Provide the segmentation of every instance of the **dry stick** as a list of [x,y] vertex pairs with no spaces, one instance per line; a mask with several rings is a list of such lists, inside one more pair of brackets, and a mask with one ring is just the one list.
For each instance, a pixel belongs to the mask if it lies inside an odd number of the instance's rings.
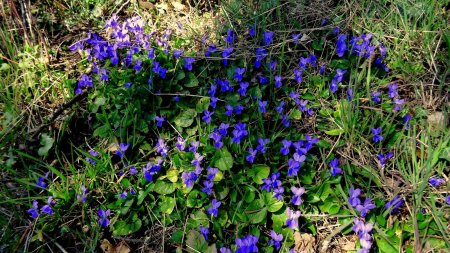
[[83,92],[83,93],[75,95],[71,100],[66,103],[60,105],[58,109],[54,112],[48,121],[48,122],[43,124],[35,130],[34,129],[35,133],[32,136],[33,138],[39,135],[45,127],[49,125],[59,116],[68,108],[80,101],[87,96],[87,91]]

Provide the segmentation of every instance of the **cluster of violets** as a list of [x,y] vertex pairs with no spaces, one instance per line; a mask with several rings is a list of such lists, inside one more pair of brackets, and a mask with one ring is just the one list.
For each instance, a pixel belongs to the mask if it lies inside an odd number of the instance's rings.
[[376,206],[374,205],[369,197],[365,198],[363,203],[359,196],[361,194],[361,190],[359,189],[350,188],[349,193],[350,191],[350,197],[347,199],[353,208],[360,212],[360,217],[354,219],[354,225],[351,229],[358,235],[360,242],[361,248],[357,253],[369,253],[372,246],[372,237],[370,233],[373,227],[373,224],[365,223],[364,217],[368,214],[370,210],[374,209]]
[[[181,61],[185,70],[192,71],[196,59],[192,57],[183,57],[183,50],[177,49],[172,50],[169,41],[172,33],[169,29],[160,37],[154,32],[147,35],[144,31],[145,22],[139,17],[130,18],[121,23],[115,13],[107,22],[105,28],[112,39],[106,40],[94,33],[89,33],[87,37],[73,44],[69,49],[84,51],[92,67],[93,74],[82,74],[78,81],[75,93],[80,94],[83,90],[93,88],[95,79],[101,82],[109,82],[109,71],[102,66],[108,61],[112,66],[121,66],[134,69],[137,74],[142,71],[144,62],[141,56],[145,56],[150,60],[151,72],[148,80],[149,90],[153,86],[155,78],[165,79],[169,71],[156,60],[155,45],[169,55],[171,51],[174,59]],[[275,33],[271,31],[264,31],[260,42],[255,51],[253,67],[258,70],[266,66],[272,75],[264,76],[260,70],[256,78],[258,85],[266,86],[273,82],[275,89],[280,89],[287,80],[294,80],[296,84],[302,84],[305,71],[316,72],[322,76],[327,69],[325,64],[318,66],[317,58],[313,53],[305,57],[300,57],[298,66],[287,76],[277,75],[277,61],[270,58],[267,48],[273,41]],[[159,172],[169,151],[191,152],[195,155],[191,163],[194,168],[192,171],[184,171],[181,177],[186,188],[193,188],[203,172],[204,157],[199,150],[200,142],[193,140],[187,147],[185,138],[178,136],[172,150],[164,138],[158,138],[155,148],[160,157],[149,163],[142,169],[142,176],[151,183]],[[245,75],[251,71],[244,67],[236,67],[232,79],[216,79],[207,92],[210,99],[210,107],[203,112],[202,121],[209,125],[213,120],[215,109],[219,109],[219,92],[223,95],[235,93],[241,98],[248,96],[247,91],[251,88],[250,77]],[[336,53],[341,58],[347,53],[367,58],[376,57],[375,65],[387,72],[389,70],[384,62],[388,50],[380,43],[377,47],[371,43],[372,34],[363,34],[348,40],[348,34],[339,34],[339,29],[334,29],[337,36]],[[287,177],[293,177],[298,175],[309,151],[319,139],[306,134],[305,139],[296,141],[285,139],[281,141],[282,146],[279,152],[287,159]],[[300,93],[292,91],[276,105],[257,97],[250,96],[260,114],[268,113],[273,105],[278,114],[274,119],[280,119],[284,127],[290,126],[288,105],[292,104],[307,116],[314,115],[313,109],[307,107],[309,101],[300,99]],[[361,190],[351,188],[348,201],[360,214],[361,218],[355,218],[353,229],[359,236],[362,248],[359,252],[369,252],[372,245],[371,229],[373,224],[364,223],[364,218],[375,206],[369,197],[362,201],[359,197]],[[223,122],[208,135],[217,150],[224,147],[224,138],[229,138],[233,144],[240,144],[249,134],[246,123],[238,122],[234,124]],[[221,56],[223,65],[228,66],[237,37],[233,30],[228,30],[225,40],[225,46],[221,49],[214,44],[206,45],[205,57]],[[281,173],[278,171],[263,180],[262,191],[273,192],[273,197],[279,200],[283,199],[284,188],[280,179]],[[245,253],[258,252],[258,237],[250,234],[242,238],[235,238],[236,253]],[[270,143],[268,138],[258,137],[256,148],[250,147],[245,159],[250,164],[254,163],[258,154],[265,154]],[[213,196],[214,178],[218,172],[217,168],[207,167],[207,174],[202,184],[202,191],[209,196]],[[49,196],[47,203],[39,209],[38,202],[33,200],[33,207],[27,211],[33,218],[38,218],[39,212],[52,215],[52,206],[56,202]],[[240,115],[246,110],[252,109],[244,104],[225,104],[222,108],[228,117]],[[347,70],[337,69],[329,87],[331,93],[336,93],[345,78]],[[302,213],[289,207],[286,211],[288,217],[285,225],[294,230],[299,228],[298,220]],[[398,98],[397,83],[388,86],[390,97],[395,106],[394,111],[400,111],[405,100]],[[305,188],[291,186],[292,195],[291,204],[298,207],[302,204],[302,196],[305,192]],[[111,211],[100,209],[98,213],[98,224],[103,227],[109,227]],[[271,230],[269,242],[276,250],[280,249],[284,236]],[[207,213],[216,218],[222,203],[213,197]],[[402,206],[402,200],[397,196],[384,207],[394,213]],[[329,162],[332,176],[344,173],[339,166],[339,161],[336,157]],[[88,200],[88,188],[82,185],[76,197],[81,204]],[[115,154],[122,160],[129,147],[128,143],[121,143]],[[383,142],[381,127],[372,129],[374,143]],[[95,167],[98,152],[91,150],[85,161]],[[385,155],[378,153],[378,160],[383,167],[394,154],[390,152]],[[207,241],[210,232],[209,227],[199,226],[200,232]],[[381,103],[380,91],[372,91],[372,102]],[[445,182],[441,178],[430,178],[429,183],[436,187]],[[155,116],[156,126],[162,128],[166,119],[162,116]],[[138,170],[131,165],[127,174],[134,176],[138,174]],[[252,25],[247,33],[251,37],[256,37],[256,28]],[[292,34],[292,43],[298,44],[301,34]],[[45,179],[41,177],[36,186],[46,189]],[[411,117],[408,113],[403,120],[408,129]],[[231,248],[221,247],[220,253],[231,253]],[[349,87],[346,93],[351,101],[353,92]],[[127,190],[119,194],[122,199],[127,198]],[[123,87],[130,88],[134,84],[127,82]],[[445,199],[450,205],[450,195]],[[129,193],[135,194],[134,188]],[[177,95],[174,100],[180,100]]]

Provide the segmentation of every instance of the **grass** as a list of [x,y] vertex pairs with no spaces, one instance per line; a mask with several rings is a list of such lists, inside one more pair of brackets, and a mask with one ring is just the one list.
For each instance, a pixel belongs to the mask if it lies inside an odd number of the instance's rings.
[[[322,37],[315,37],[314,29],[326,29],[320,27],[323,17],[328,17],[333,25],[340,24],[342,29],[373,33],[374,37],[389,48],[389,65],[392,70],[388,78],[380,78],[366,65],[351,69],[347,87],[360,91],[354,95],[356,103],[352,104],[335,96],[331,101],[319,98],[313,106],[318,107],[317,126],[296,126],[320,133],[331,130],[333,134],[321,135],[329,146],[311,163],[318,169],[313,175],[317,180],[319,197],[326,199],[335,199],[345,206],[349,185],[360,185],[363,192],[387,201],[399,194],[407,205],[399,216],[391,216],[386,212],[377,218],[375,241],[381,253],[383,247],[410,252],[431,251],[433,247],[450,248],[447,216],[448,208],[443,203],[449,187],[433,188],[428,185],[428,179],[433,175],[448,179],[448,145],[450,134],[448,128],[436,127],[437,123],[429,120],[429,116],[441,111],[448,120],[448,96],[449,46],[448,15],[445,11],[445,1],[347,1],[341,5],[333,6],[327,2],[315,1],[309,4],[295,1],[264,1],[257,5],[249,1],[229,1],[217,9],[223,28],[232,27],[242,33],[248,24],[256,24],[259,31],[270,29],[283,37],[282,42],[271,48],[271,55],[280,55],[280,66],[296,66],[298,51],[289,47],[289,33],[295,31],[307,34],[314,41],[327,41]],[[1,230],[0,241],[10,250],[42,250],[64,247],[69,251],[94,251],[103,235],[96,223],[96,209],[73,204],[63,213],[58,213],[58,219],[47,221],[42,229],[26,221],[25,211],[36,197],[34,183],[49,170],[57,176],[49,193],[60,200],[70,201],[81,185],[89,185],[91,189],[96,189],[94,202],[100,207],[114,202],[108,192],[120,192],[127,179],[116,174],[124,168],[105,153],[118,148],[107,144],[124,140],[135,145],[144,144],[135,152],[145,157],[135,165],[143,167],[152,155],[154,143],[146,140],[150,137],[126,132],[127,127],[140,130],[143,123],[135,114],[144,109],[131,103],[122,114],[112,116],[102,105],[102,93],[97,94],[95,104],[82,102],[80,109],[71,110],[62,118],[45,130],[55,142],[51,146],[48,156],[39,157],[38,150],[47,144],[42,139],[27,142],[35,128],[44,123],[55,107],[71,98],[71,76],[66,72],[49,67],[44,44],[28,45],[19,40],[11,27],[4,26],[1,31],[0,105],[2,127],[0,133],[0,151],[4,154],[0,161],[2,166],[1,179],[8,186],[0,191],[2,202]],[[71,1],[48,3],[38,11],[42,27],[59,32],[62,26],[76,27],[102,23],[99,13],[108,14],[120,9],[128,13],[135,11],[143,14],[147,12],[134,5],[120,5],[106,1],[84,1],[78,5]],[[407,98],[408,107],[414,116],[412,130],[400,132],[394,126],[406,113],[406,109],[400,114],[389,112],[389,105],[379,108],[373,107],[368,100],[374,87],[384,90],[391,81],[399,82],[401,95]],[[324,222],[335,228],[318,232],[317,239],[322,242],[332,240],[332,247],[339,248],[337,237],[347,238],[351,219],[334,219],[335,215],[326,215],[310,223],[316,226]],[[336,196],[326,191],[330,178],[324,177],[328,162],[337,154],[349,163],[345,165],[344,188],[339,184],[341,194]],[[163,228],[162,248],[170,236],[166,231],[175,231],[170,225],[174,216],[165,215],[161,218],[151,210],[156,206],[147,206],[147,217],[141,221],[146,225],[155,224]],[[186,45],[201,45],[194,40],[201,34],[195,30],[203,27],[200,16],[191,17],[195,21],[192,26],[185,24],[186,33],[177,34],[182,39],[187,39]],[[390,140],[385,147],[371,143],[371,128],[382,126],[384,133]],[[392,149],[395,154],[395,162],[384,167],[376,163],[376,154]],[[84,122],[86,113],[96,114],[107,130],[102,133],[91,131],[96,127]],[[99,147],[106,151],[94,159],[99,166],[94,167],[79,160],[89,156],[86,150]],[[151,13],[159,19],[152,25],[159,28],[167,24],[163,16],[167,11],[163,14]],[[53,244],[71,237],[76,238],[77,246]],[[175,206],[178,218],[187,216],[188,210]],[[212,28],[210,40],[219,38],[222,30]],[[212,129],[202,127],[196,135],[205,137]],[[315,206],[304,216],[324,213]],[[47,17],[53,9],[57,11],[58,22]],[[327,88],[308,90],[315,95],[322,94]],[[265,119],[259,113],[258,124],[264,126]],[[243,148],[235,151],[240,153],[252,144],[247,142]],[[21,214],[14,213],[16,205],[20,207]],[[145,234],[138,234],[135,240],[143,239]],[[75,136],[77,132],[83,132],[86,136]],[[137,194],[144,194],[148,189],[144,188]],[[89,131],[76,131],[85,126]],[[292,22],[292,16],[300,17]],[[324,52],[325,59],[330,52]],[[50,235],[44,231],[54,231]]]

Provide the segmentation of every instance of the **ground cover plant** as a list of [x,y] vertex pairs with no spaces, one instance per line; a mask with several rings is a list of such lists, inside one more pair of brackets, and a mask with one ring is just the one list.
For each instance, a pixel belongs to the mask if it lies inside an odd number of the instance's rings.
[[[441,121],[431,135],[423,125],[427,115],[410,107],[412,99],[402,85],[403,81],[390,66],[391,49],[376,35],[348,29],[335,20],[321,19],[317,29],[309,31],[272,29],[256,16],[253,20],[229,25],[217,33],[218,40],[203,35],[194,51],[192,41],[176,34],[172,29],[152,30],[141,16],[121,16],[114,14],[104,22],[103,30],[89,33],[67,48],[81,56],[76,77],[64,81],[75,101],[85,99],[84,109],[76,115],[76,127],[89,129],[87,136],[68,136],[63,132],[59,137],[57,151],[52,152],[55,140],[50,134],[40,134],[38,149],[30,153],[15,151],[22,161],[31,168],[26,181],[29,198],[20,199],[7,197],[4,203],[20,205],[24,210],[20,217],[32,232],[23,249],[28,252],[30,246],[39,252],[53,240],[58,250],[95,251],[101,239],[122,240],[135,247],[157,230],[163,238],[154,246],[163,252],[324,252],[343,249],[352,252],[399,252],[444,251],[450,247],[449,220],[450,198],[448,193],[449,133]],[[59,233],[75,237],[79,244],[65,244],[51,236]],[[17,250],[24,237],[17,244],[7,246]],[[51,163],[39,162],[41,158],[55,161]]]

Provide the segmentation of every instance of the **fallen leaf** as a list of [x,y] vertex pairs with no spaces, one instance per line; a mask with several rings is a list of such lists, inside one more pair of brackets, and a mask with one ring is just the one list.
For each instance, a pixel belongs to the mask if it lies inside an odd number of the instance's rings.
[[301,234],[298,231],[294,233],[294,249],[298,252],[308,253],[312,253],[316,251],[314,249],[316,244],[316,239],[310,234],[305,233]]
[[115,253],[129,253],[131,251],[129,245],[124,241],[120,242],[117,246],[116,244],[115,250]]
[[105,239],[101,241],[101,243],[100,247],[103,251],[103,253],[115,253],[115,250],[113,245],[106,239]]
[[172,1],[171,3],[175,10],[178,11],[182,11],[186,8],[185,7],[182,3],[176,1]]

